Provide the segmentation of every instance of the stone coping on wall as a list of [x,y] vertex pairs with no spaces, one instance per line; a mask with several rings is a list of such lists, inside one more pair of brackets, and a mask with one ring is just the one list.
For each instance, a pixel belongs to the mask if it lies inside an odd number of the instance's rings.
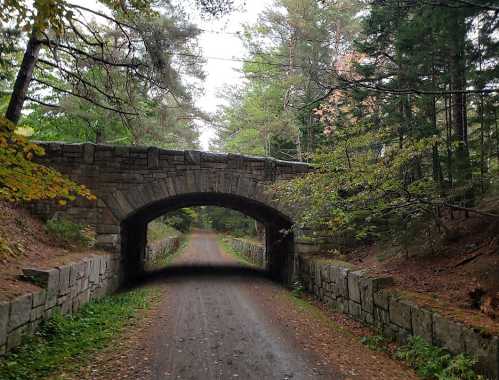
[[210,152],[194,150],[185,150],[165,149],[156,147],[141,145],[126,145],[96,144],[87,142],[83,143],[71,143],[56,141],[35,141],[36,144],[48,149],[57,150],[65,146],[67,150],[72,147],[76,150],[82,150],[89,149],[93,151],[97,147],[111,150],[116,149],[123,151],[126,150],[143,153],[153,150],[159,154],[180,155],[185,155],[190,157],[192,162],[193,161],[201,159],[208,160],[212,159],[219,160],[221,159],[232,160],[242,159],[250,161],[265,161],[274,162],[278,164],[287,165],[301,166],[305,168],[311,168],[314,166],[309,163],[298,161],[287,161],[268,156],[243,155],[234,153],[214,152]]
[[453,354],[464,353],[478,360],[477,370],[491,380],[499,380],[499,337],[485,333],[479,329],[466,326],[461,323],[448,319],[433,311],[418,305],[410,300],[401,297],[395,290],[389,287],[394,284],[392,277],[371,277],[365,271],[353,269],[349,264],[338,261],[332,262],[307,256],[298,256],[298,270],[299,276],[306,290],[333,309],[340,311],[359,321],[376,328],[386,336],[395,339],[401,343],[406,343],[409,336],[419,336],[429,343],[446,349]]
[[31,335],[35,332],[42,321],[48,319],[57,311],[63,314],[70,314],[77,311],[83,304],[113,292],[119,287],[121,276],[121,269],[116,256],[109,254],[92,255],[75,262],[51,268],[43,268],[27,267],[23,269],[23,279],[31,282],[38,286],[40,290],[27,293],[8,301],[0,302],[0,354],[4,354],[21,344],[22,338],[27,335]]

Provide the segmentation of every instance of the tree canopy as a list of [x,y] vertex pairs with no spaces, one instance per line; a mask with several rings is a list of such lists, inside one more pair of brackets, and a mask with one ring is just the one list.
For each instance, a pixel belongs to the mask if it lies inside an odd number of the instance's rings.
[[247,81],[219,114],[217,149],[245,153],[257,153],[280,158],[308,161],[317,167],[316,171],[302,178],[277,185],[274,190],[280,200],[294,206],[300,205],[300,227],[328,231],[344,241],[376,239],[393,231],[435,225],[445,233],[442,216],[455,210],[488,214],[479,207],[481,198],[497,191],[497,176],[499,168],[499,135],[497,115],[499,80],[497,31],[499,11],[493,1],[377,1],[367,2],[351,0],[337,1],[277,0],[263,12],[255,25],[247,25],[243,38],[250,52],[242,71]]

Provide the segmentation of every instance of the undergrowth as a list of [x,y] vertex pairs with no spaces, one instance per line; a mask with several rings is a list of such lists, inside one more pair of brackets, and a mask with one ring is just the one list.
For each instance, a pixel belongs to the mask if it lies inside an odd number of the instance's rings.
[[416,370],[417,374],[425,379],[448,380],[484,380],[484,377],[475,373],[474,368],[475,360],[463,354],[453,356],[444,349],[430,345],[421,338],[416,336],[410,338],[407,345],[401,347],[396,351],[395,356],[399,359],[403,360]]
[[46,228],[49,233],[61,243],[68,245],[91,246],[94,241],[91,231],[88,228],[81,224],[75,223],[66,219],[60,218],[52,218],[46,222]]
[[147,309],[155,298],[156,292],[151,289],[140,289],[121,294],[109,296],[97,301],[93,301],[83,306],[81,310],[72,316],[64,316],[57,312],[51,319],[43,322],[35,336],[26,339],[20,347],[5,356],[0,362],[0,380],[34,380],[43,379],[50,375],[66,369],[76,368],[89,359],[91,354],[106,347],[125,327],[131,325],[140,310]]
[[387,345],[387,341],[384,336],[380,335],[373,335],[371,336],[366,336],[362,337],[361,342],[365,345],[370,349],[376,351],[387,352],[388,348]]

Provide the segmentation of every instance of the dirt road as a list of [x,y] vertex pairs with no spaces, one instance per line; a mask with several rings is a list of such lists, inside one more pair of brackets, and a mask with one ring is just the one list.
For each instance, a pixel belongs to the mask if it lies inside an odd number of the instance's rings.
[[360,344],[358,338],[331,325],[331,320],[315,315],[292,301],[287,290],[267,279],[261,271],[241,265],[233,258],[221,250],[213,233],[195,232],[186,250],[166,269],[154,275],[160,283],[164,299],[148,322],[122,342],[122,348],[116,348],[92,365],[81,377],[95,379],[177,379],[210,380],[241,379],[245,380],[290,379],[415,379],[414,374],[384,354],[371,351]]
[[259,282],[263,284],[267,283],[261,272],[240,266],[231,258],[221,252],[213,234],[206,233],[196,233],[192,238],[189,248],[168,270],[171,280],[170,300],[165,306],[165,314],[170,316],[151,343],[154,347],[152,379],[197,379],[333,379],[340,378],[335,372],[316,364],[312,355],[305,353],[290,336],[275,328],[271,322],[272,311],[265,312],[262,308],[249,285]]

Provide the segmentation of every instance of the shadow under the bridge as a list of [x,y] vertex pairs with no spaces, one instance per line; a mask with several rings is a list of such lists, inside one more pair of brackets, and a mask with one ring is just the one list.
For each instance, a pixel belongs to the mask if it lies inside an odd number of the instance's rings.
[[186,279],[192,280],[197,278],[200,279],[218,279],[222,280],[227,279],[242,279],[246,280],[253,279],[270,279],[271,277],[268,271],[262,269],[236,264],[171,264],[164,268],[147,271],[141,277],[139,282],[144,283],[155,281],[166,281],[170,282]]

